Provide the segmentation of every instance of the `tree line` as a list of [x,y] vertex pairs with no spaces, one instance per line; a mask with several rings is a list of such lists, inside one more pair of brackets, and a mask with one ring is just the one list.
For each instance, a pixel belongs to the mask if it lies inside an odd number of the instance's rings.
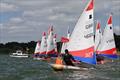
[[[0,43],[0,54],[6,54],[16,52],[16,50],[23,50],[21,51],[26,52],[30,54],[33,54],[35,50],[36,44],[38,42],[34,41],[32,41],[25,43],[14,42],[10,42],[3,44],[4,43]],[[62,42],[57,42],[57,47],[59,53],[62,46]]]
[[[27,50],[29,54],[33,54],[35,49],[36,43],[38,42],[34,41],[32,41],[25,43],[14,42],[10,42],[3,44],[4,43],[0,43],[0,54],[6,54],[14,52],[17,50],[23,50],[21,51],[26,52],[26,50]],[[120,35],[116,35],[114,34],[115,39],[115,43],[118,51],[120,51]],[[59,53],[62,46],[62,42],[57,42],[57,47]]]

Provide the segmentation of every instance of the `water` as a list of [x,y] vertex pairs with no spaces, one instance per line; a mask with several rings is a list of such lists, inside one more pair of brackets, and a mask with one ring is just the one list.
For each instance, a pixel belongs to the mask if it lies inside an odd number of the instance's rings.
[[66,70],[59,72],[54,71],[48,64],[47,62],[42,61],[38,61],[34,60],[31,58],[12,58],[8,56],[10,55],[0,55],[0,80],[120,80],[120,60],[118,60],[113,63],[109,63],[102,65],[97,65],[96,68],[85,71],[80,71]]

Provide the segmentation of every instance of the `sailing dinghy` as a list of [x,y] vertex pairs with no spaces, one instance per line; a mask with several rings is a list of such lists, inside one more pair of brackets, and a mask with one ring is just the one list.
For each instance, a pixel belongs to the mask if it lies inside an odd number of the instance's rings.
[[87,6],[84,10],[79,19],[71,35],[67,48],[69,51],[71,55],[73,55],[75,60],[84,62],[85,63],[92,64],[96,64],[96,55],[94,53],[94,35],[93,37],[94,31],[94,24],[93,20],[94,16],[93,17],[94,7],[94,0],[90,0],[90,1]]
[[105,28],[103,33],[103,37],[102,37],[100,45],[99,45],[97,53],[100,55],[104,56],[108,58],[114,59],[118,58],[117,54],[115,53],[117,53],[115,43],[113,32],[112,21],[112,15],[109,16],[111,17],[109,17]]
[[57,53],[55,51],[55,47],[53,37],[53,27],[52,25],[49,29],[47,42],[47,49],[46,53],[48,57],[57,57]]
[[36,59],[39,57],[40,51],[40,41],[37,41],[34,53],[33,58]]
[[47,33],[43,32],[41,43],[40,45],[40,41],[37,42],[35,50],[35,55],[34,59],[41,60],[42,59],[43,60],[46,56],[47,43],[46,38],[46,34]]
[[[70,54],[73,55],[74,59],[78,61],[81,61],[85,63],[92,64],[96,64],[96,55],[94,53],[94,35],[93,37],[94,30],[93,32],[94,28],[93,18],[94,4],[94,0],[90,0],[90,1],[86,7],[85,8],[78,21],[72,33],[68,43],[67,46],[66,50],[67,49],[68,49]],[[66,65],[61,64],[64,66],[65,66],[67,67],[62,67],[60,68],[67,69],[83,69],[79,67],[79,68],[76,66],[71,66],[75,68],[68,67],[67,65]],[[51,66],[57,69],[57,67],[54,67],[58,64],[52,64]]]

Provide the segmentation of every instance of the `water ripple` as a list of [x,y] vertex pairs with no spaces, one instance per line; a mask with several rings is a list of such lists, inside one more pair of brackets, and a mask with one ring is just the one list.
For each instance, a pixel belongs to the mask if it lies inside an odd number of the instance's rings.
[[12,58],[7,55],[0,55],[0,80],[120,80],[120,60],[116,61],[112,63],[107,63],[103,65],[95,65],[97,66],[93,69],[89,69],[88,71],[80,71],[66,70],[59,72],[54,71],[47,63],[47,62],[40,61],[36,61],[31,58]]

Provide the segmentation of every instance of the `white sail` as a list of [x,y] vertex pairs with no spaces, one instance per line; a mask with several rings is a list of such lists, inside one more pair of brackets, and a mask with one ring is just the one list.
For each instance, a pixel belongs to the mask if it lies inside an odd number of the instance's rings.
[[[62,45],[61,52],[63,54],[66,52],[64,52],[67,47],[68,42],[67,43],[63,43]],[[67,35],[67,39],[71,38],[70,37],[70,30],[68,26]]]
[[70,36],[70,27],[68,27],[67,33],[67,37],[69,40]]
[[49,29],[48,37],[47,42],[47,52],[45,53],[50,54],[51,54],[55,53],[55,49],[53,39],[53,27],[52,25]]
[[57,52],[57,44],[56,40],[57,34],[55,34],[53,38],[54,45],[55,49],[55,52]]
[[40,54],[40,41],[37,41],[35,49],[34,54]]
[[70,54],[72,54],[76,60],[77,60],[88,63],[92,64],[96,64],[96,59],[92,57],[94,57],[94,38],[93,33],[94,33],[93,29],[94,31],[93,14],[94,8],[93,10],[94,6],[94,0],[90,0],[90,1],[84,10],[79,19],[71,35],[68,45],[67,46],[68,51],[69,49]]
[[100,22],[97,22],[96,27],[95,40],[95,51],[97,51],[98,47],[99,46],[101,41],[102,35],[100,24]]
[[114,38],[113,32],[112,21],[112,16],[111,14],[107,22],[106,26],[104,30],[103,35],[101,42],[100,46],[99,44],[98,53],[101,54],[102,54],[111,58],[117,58],[116,53],[116,48]]
[[47,33],[43,32],[41,43],[40,48],[40,54],[46,54],[47,46],[46,34]]

